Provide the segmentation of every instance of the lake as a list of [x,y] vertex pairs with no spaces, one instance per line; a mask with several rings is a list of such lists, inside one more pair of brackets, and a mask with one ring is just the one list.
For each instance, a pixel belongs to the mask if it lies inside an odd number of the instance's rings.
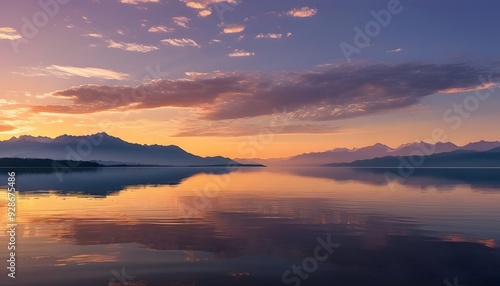
[[[8,278],[7,245],[10,233],[2,231],[0,235],[1,285],[291,285],[374,285],[477,286],[500,285],[500,169],[421,169],[400,181],[387,181],[387,173],[397,170],[335,168],[327,167],[281,168],[269,167],[228,170],[224,168],[106,168],[59,174],[37,170],[18,170],[16,176],[17,197],[16,218],[16,279]],[[0,174],[2,228],[7,228],[7,169]]]

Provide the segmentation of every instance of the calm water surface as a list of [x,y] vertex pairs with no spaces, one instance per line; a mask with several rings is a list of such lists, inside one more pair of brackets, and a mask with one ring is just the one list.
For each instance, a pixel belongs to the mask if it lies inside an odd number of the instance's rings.
[[[115,168],[91,170],[58,175],[39,171],[25,171],[17,174],[17,260],[16,279],[7,278],[7,261],[0,269],[0,285],[300,285],[414,285],[477,286],[500,285],[500,170],[420,170],[402,182],[387,182],[384,170],[373,170],[330,168],[270,168],[243,168],[229,172],[222,168]],[[6,171],[0,174],[0,200],[1,228],[5,228],[7,208]],[[0,233],[0,261],[7,260],[7,232]]]

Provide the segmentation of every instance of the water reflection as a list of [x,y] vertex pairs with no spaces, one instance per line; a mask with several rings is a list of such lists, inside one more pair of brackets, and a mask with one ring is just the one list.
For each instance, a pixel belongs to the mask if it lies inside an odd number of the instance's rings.
[[[17,170],[17,188],[23,192],[44,191],[54,191],[62,193],[79,193],[91,195],[107,195],[124,189],[130,186],[149,185],[177,185],[187,178],[200,174],[226,174],[231,171],[224,167],[158,168],[154,167],[148,168],[137,168],[133,167],[123,168],[118,168],[109,167],[105,168],[86,168],[76,169],[72,172],[60,173],[55,173],[50,169],[41,168],[35,169]],[[0,182],[7,182],[7,171],[0,173]]]
[[[251,173],[260,172],[263,168],[242,168],[229,170],[223,167],[173,168],[97,168],[79,169],[75,171],[56,175],[51,169],[36,169],[18,170],[18,187],[22,192],[45,191],[53,191],[61,193],[77,193],[104,196],[125,189],[130,186],[153,185],[178,185],[188,178],[201,174],[225,175],[237,170],[241,172]],[[396,182],[403,185],[416,186],[422,189],[431,188],[438,188],[442,190],[451,190],[460,185],[467,185],[479,192],[496,192],[500,190],[500,169],[415,169],[410,176],[401,176],[398,169],[392,168],[347,168],[325,167],[285,167],[283,168],[265,168],[270,172],[280,172],[300,176],[329,179],[341,182],[355,181],[373,185],[382,186]],[[0,182],[7,180],[7,170],[0,173]]]
[[[498,192],[478,193],[479,178],[466,188],[462,182],[445,182],[452,191],[443,193],[438,182],[436,191],[422,192],[418,184],[401,184],[394,193],[385,184],[383,174],[358,170],[317,168],[313,169],[241,169],[230,173],[187,169],[178,170],[144,169],[131,174],[124,170],[108,170],[91,174],[76,174],[67,178],[67,186],[62,187],[51,178],[19,176],[19,187],[23,180],[34,180],[22,186],[34,191],[19,194],[19,252],[21,272],[15,282],[7,281],[5,285],[105,285],[124,268],[133,278],[128,285],[286,285],[281,278],[284,271],[310,257],[318,244],[317,237],[330,237],[341,246],[299,285],[443,285],[443,280],[458,276],[462,285],[493,285],[500,280],[500,256],[498,223],[500,198]],[[75,189],[83,191],[79,183],[92,178],[97,182],[88,182],[87,188],[97,188],[102,182],[108,196],[71,196]],[[207,198],[199,191],[212,182],[225,182]],[[207,202],[186,217],[184,208],[193,207],[201,195]],[[0,201],[0,211],[5,212],[5,201]],[[36,183],[39,179],[42,183],[37,190]],[[39,193],[42,189],[56,192]],[[497,188],[491,180],[486,184]]]
[[325,167],[319,167],[301,168],[291,167],[278,169],[281,171],[296,175],[330,179],[338,181],[357,181],[377,185],[385,185],[394,181],[404,185],[417,186],[423,188],[433,187],[451,189],[459,185],[467,185],[480,191],[500,191],[500,169],[494,168],[490,169],[442,168],[418,168],[411,170],[406,169],[402,170],[395,168],[347,168]]

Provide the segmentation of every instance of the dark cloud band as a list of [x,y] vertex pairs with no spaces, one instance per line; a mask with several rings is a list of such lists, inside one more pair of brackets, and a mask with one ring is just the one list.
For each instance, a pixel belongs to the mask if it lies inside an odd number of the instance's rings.
[[416,63],[390,64],[381,63],[377,64],[348,64],[333,66],[323,71],[266,75],[238,73],[218,73],[210,78],[199,77],[188,80],[157,80],[135,87],[116,87],[89,85],[76,87],[53,93],[55,97],[71,100],[73,104],[66,106],[36,106],[31,108],[35,112],[68,113],[90,113],[120,109],[127,110],[166,107],[187,107],[200,109],[200,117],[209,120],[222,120],[254,117],[273,114],[273,109],[286,109],[296,119],[321,121],[355,117],[407,107],[416,104],[424,97],[436,93],[479,88],[485,85],[478,78],[482,76],[488,78],[490,74],[498,75],[491,68],[477,67],[466,64],[445,64],[441,65]]

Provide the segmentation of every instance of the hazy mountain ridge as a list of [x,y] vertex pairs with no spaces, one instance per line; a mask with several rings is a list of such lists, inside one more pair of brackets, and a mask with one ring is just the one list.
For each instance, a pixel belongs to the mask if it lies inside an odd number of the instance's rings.
[[34,158],[58,160],[63,160],[109,162],[121,162],[129,164],[158,165],[193,166],[236,165],[240,165],[238,162],[221,156],[209,157],[203,157],[191,154],[179,147],[174,145],[165,146],[157,145],[144,145],[127,142],[119,138],[111,136],[105,133],[98,133],[93,135],[79,136],[63,135],[55,138],[27,136],[14,137],[5,141],[0,141],[0,158]]
[[208,166],[233,164],[237,165],[244,164],[253,165],[257,164],[274,165],[295,165],[314,166],[341,163],[349,163],[362,160],[368,160],[376,158],[418,155],[430,155],[465,150],[480,152],[500,147],[500,142],[494,141],[490,142],[486,141],[473,142],[462,146],[458,146],[450,142],[440,142],[433,144],[422,142],[417,142],[400,145],[396,149],[380,143],[361,148],[337,148],[322,152],[306,153],[287,158],[262,159],[254,158],[238,159],[234,160],[220,156],[210,157],[201,157],[190,153],[175,145],[164,146],[160,145],[145,145],[127,142],[117,137],[111,136],[105,133],[82,136],[64,135],[53,138],[42,136],[37,137],[28,135],[14,137],[5,141],[0,141],[0,158],[34,158],[58,160],[91,161],[106,165],[115,164],[169,165],[176,166]]
[[414,154],[421,154],[428,155],[451,152],[460,150],[481,151],[485,151],[500,147],[500,142],[496,141],[489,142],[487,141],[479,141],[460,146],[450,142],[438,142],[434,144],[423,142],[416,142],[401,145],[395,148],[379,143],[369,146],[361,148],[337,148],[322,152],[305,153],[288,158],[267,160],[265,159],[252,159],[253,161],[264,164],[275,165],[302,165],[307,166],[322,165],[334,163],[347,163],[361,160],[365,160],[390,156],[408,156]]
[[376,158],[356,161],[348,163],[338,163],[326,164],[326,166],[355,167],[402,167],[406,168],[411,167],[489,167],[500,167],[500,147],[498,147],[487,151],[459,150],[443,153],[439,153],[426,156],[417,157],[405,156],[388,156],[380,158]]

